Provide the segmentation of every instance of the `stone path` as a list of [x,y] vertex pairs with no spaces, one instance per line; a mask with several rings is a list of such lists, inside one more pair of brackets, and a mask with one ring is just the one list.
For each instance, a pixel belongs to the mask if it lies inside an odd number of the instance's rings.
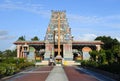
[[54,68],[49,66],[41,66],[37,68],[32,70],[29,70],[21,72],[17,75],[6,80],[1,80],[4,81],[116,81],[114,80],[106,78],[108,79],[105,78],[107,77],[104,77],[98,73],[97,74],[81,68],[80,67],[70,66],[63,66],[65,67],[61,66],[54,66]]
[[100,81],[98,80],[92,76],[89,75],[81,71],[79,71],[76,69],[74,68],[76,67],[67,66],[65,67],[64,68],[65,71],[69,81]]
[[68,81],[67,77],[62,66],[55,66],[45,81]]
[[89,75],[93,76],[95,78],[100,81],[117,81],[111,78],[101,74],[96,72],[92,71],[91,70],[80,67],[74,67],[79,71],[81,71],[88,74]]
[[48,76],[53,67],[46,66],[42,66],[42,67],[37,68],[37,70],[29,71],[25,71],[18,73],[20,74],[10,79],[6,80],[3,81],[45,81],[45,80]]

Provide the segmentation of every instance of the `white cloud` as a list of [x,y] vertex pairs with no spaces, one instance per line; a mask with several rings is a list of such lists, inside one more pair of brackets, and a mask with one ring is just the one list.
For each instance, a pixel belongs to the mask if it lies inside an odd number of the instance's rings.
[[21,1],[6,0],[4,0],[6,1],[0,4],[0,9],[5,9],[18,10],[23,10],[29,12],[36,13],[34,14],[39,14],[45,16],[51,15],[47,12],[49,11],[44,9],[44,5],[40,4],[34,4],[29,2],[29,0],[27,2],[23,1],[19,2]]
[[8,35],[8,31],[2,30],[0,30],[0,40],[5,40],[14,39],[15,37],[16,36],[12,36]]
[[80,36],[76,38],[75,36],[75,40],[86,41],[92,41],[98,36],[94,34],[80,34],[82,35],[78,35]]
[[94,23],[98,23],[102,22],[102,18],[95,16],[84,16],[80,15],[68,14],[68,18],[73,21],[81,23],[89,23],[93,24]]
[[16,36],[11,36],[8,35],[4,36],[0,36],[0,40],[5,40],[14,39],[15,37]]
[[68,19],[69,17],[70,22],[79,23],[79,25],[90,26],[88,25],[98,26],[112,28],[119,28],[120,30],[120,22],[119,24],[120,20],[120,14],[116,15],[104,16],[100,17],[102,16],[88,16],[80,15],[72,14],[68,14]]
[[0,36],[3,36],[8,34],[8,32],[3,30],[0,30]]
[[113,39],[117,39],[120,43],[120,35],[116,35],[112,34],[114,35],[106,34],[97,35],[95,34],[82,34],[80,35],[76,36],[78,37],[74,37],[74,40],[85,41],[94,41],[96,37],[97,38],[99,36],[105,36],[103,35],[107,36],[111,36]]

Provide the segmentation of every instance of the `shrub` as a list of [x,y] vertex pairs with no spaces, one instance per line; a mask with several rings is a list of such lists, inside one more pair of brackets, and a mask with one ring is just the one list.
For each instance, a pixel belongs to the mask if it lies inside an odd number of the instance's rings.
[[98,62],[94,61],[82,61],[81,64],[83,66],[91,67],[96,68],[99,66]]
[[5,75],[6,71],[6,68],[4,64],[2,62],[0,65],[0,78],[1,78]]
[[9,58],[7,59],[2,59],[2,63],[0,63],[0,78],[4,77],[5,76],[14,75],[12,74],[16,73],[20,71],[20,69],[24,69],[29,66],[34,65],[34,63],[29,62],[23,59],[19,59]]
[[103,63],[105,64],[101,63],[103,64],[92,61],[82,61],[81,64],[83,66],[95,68],[99,69],[113,73],[118,74],[120,74],[120,64],[118,63],[107,64]]

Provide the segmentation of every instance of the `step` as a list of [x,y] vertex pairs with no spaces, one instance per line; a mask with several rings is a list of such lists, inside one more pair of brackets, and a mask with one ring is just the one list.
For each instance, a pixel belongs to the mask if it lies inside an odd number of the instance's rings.
[[48,65],[48,61],[43,61],[41,62],[36,62],[35,65]]

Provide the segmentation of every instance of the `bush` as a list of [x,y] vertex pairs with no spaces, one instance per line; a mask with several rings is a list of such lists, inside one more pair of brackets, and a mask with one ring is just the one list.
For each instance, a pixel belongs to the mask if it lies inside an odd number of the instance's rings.
[[112,73],[119,74],[120,74],[120,64],[116,63],[113,63],[109,65],[107,64],[101,65],[98,67],[99,69],[107,71]]
[[34,65],[34,63],[29,62],[23,59],[19,59],[9,58],[7,59],[3,58],[2,61],[2,63],[0,63],[0,78],[3,78],[1,77],[12,75],[18,72],[22,69],[25,69],[26,67]]
[[107,64],[103,64],[92,61],[82,61],[81,64],[84,68],[84,66],[89,67],[90,67],[99,69],[113,73],[118,74],[120,74],[120,64],[118,63]]
[[[0,73],[1,77],[11,75],[18,71],[18,69],[15,64],[11,64],[1,63],[0,66]],[[9,67],[8,68],[8,66],[9,66]]]
[[24,69],[29,66],[33,66],[34,64],[30,62],[26,62],[24,63],[20,63],[16,66],[19,67],[17,68]]
[[6,68],[5,64],[1,63],[0,66],[0,78],[2,78],[4,76],[6,72]]
[[83,66],[91,67],[96,68],[100,65],[96,62],[94,61],[82,61],[81,64]]

